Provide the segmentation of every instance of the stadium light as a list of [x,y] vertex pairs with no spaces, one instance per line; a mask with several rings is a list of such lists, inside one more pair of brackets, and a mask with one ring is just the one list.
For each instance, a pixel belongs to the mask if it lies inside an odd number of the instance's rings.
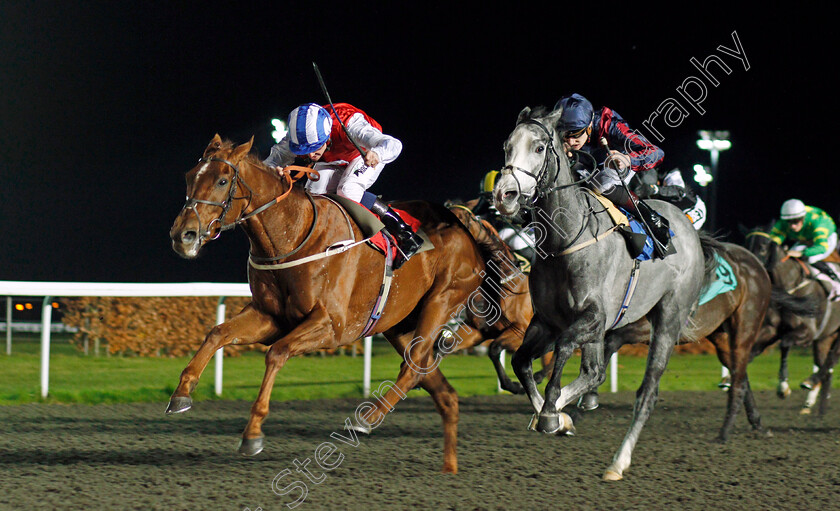
[[284,121],[280,119],[275,118],[270,121],[274,128],[271,134],[277,144],[284,138],[287,132],[286,125]]
[[[708,184],[715,180],[718,175],[718,164],[720,151],[724,151],[730,149],[732,144],[729,139],[729,131],[716,131],[700,130],[698,133],[699,138],[696,142],[699,148],[710,152],[711,166],[707,183]],[[709,194],[707,204],[707,224],[712,231],[716,228],[716,187],[714,184],[708,187]],[[694,180],[697,180],[697,173]],[[695,165],[695,173],[697,169]]]
[[694,174],[694,179],[700,186],[705,187],[710,183],[713,179],[712,175],[708,172],[708,167],[700,164],[696,164],[693,166]]

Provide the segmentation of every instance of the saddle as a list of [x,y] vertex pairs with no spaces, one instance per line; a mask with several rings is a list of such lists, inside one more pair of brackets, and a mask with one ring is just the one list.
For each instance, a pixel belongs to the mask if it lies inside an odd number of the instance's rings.
[[653,241],[640,222],[623,209],[616,206],[608,199],[599,193],[585,187],[585,190],[595,197],[603,206],[612,220],[617,229],[625,239],[630,255],[635,259],[642,261],[652,259],[654,252]]
[[[385,236],[384,225],[377,216],[359,203],[336,194],[325,194],[325,196],[337,203],[342,207],[350,218],[358,226],[365,238],[369,238],[367,244],[385,255],[387,250],[391,251],[391,258],[397,257],[396,242],[391,235],[391,242],[386,241]],[[420,226],[420,222],[405,211],[393,208],[396,213],[423,239],[423,244],[417,253],[434,249],[434,246]]]

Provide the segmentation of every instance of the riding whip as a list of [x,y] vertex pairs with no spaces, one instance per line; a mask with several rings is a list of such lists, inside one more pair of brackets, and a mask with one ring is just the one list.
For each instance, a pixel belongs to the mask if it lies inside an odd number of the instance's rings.
[[313,67],[321,88],[335,116],[345,133],[347,137],[354,147],[359,151],[364,159],[367,155],[366,151],[361,148],[349,133],[347,128],[337,113],[326,87],[325,83],[317,65],[314,61],[313,63]]
[[[640,212],[637,204],[633,199],[633,195],[628,186],[624,181],[624,177],[620,169],[616,169],[621,185],[630,197],[630,202],[636,211],[637,218],[647,229],[652,236],[653,231],[647,224]],[[608,143],[605,137],[601,137],[599,143],[606,151],[608,160],[611,154]],[[629,172],[630,168],[626,171]]]

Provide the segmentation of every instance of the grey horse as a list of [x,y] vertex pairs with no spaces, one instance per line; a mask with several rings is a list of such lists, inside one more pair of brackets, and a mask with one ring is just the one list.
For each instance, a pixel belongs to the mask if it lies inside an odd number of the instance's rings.
[[[529,428],[549,434],[574,434],[574,422],[562,409],[605,380],[604,340],[606,332],[647,317],[652,327],[649,353],[645,374],[637,395],[632,423],[621,445],[603,476],[604,480],[620,480],[631,462],[631,455],[641,431],[655,404],[660,380],[674,347],[697,304],[702,287],[714,275],[714,255],[719,243],[707,235],[702,240],[685,215],[673,205],[660,201],[649,201],[650,205],[669,221],[676,253],[663,258],[637,262],[630,256],[624,238],[612,232],[613,225],[600,202],[583,188],[587,179],[577,180],[571,169],[573,163],[562,149],[562,134],[553,129],[561,111],[548,112],[541,107],[533,110],[527,107],[520,112],[517,125],[504,144],[506,164],[494,189],[494,205],[505,216],[515,215],[523,207],[530,209],[537,238],[537,251],[530,276],[534,315],[526,331],[522,345],[512,358],[512,365],[536,412]],[[532,361],[553,347],[555,354],[555,367],[542,398],[533,377]],[[577,347],[582,348],[581,372],[575,380],[562,387],[560,381],[564,365]],[[637,284],[628,308],[625,300],[634,278]]]

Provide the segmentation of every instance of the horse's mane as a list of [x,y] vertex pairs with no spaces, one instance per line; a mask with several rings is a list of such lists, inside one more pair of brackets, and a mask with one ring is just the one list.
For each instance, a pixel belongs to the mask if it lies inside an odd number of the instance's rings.
[[[285,182],[281,176],[276,172],[275,172],[267,165],[263,161],[253,150],[253,147],[243,158],[241,161],[249,163],[263,172],[275,179],[281,182]],[[223,139],[220,146],[217,150],[217,152],[222,151],[232,151],[238,144],[229,139]]]

